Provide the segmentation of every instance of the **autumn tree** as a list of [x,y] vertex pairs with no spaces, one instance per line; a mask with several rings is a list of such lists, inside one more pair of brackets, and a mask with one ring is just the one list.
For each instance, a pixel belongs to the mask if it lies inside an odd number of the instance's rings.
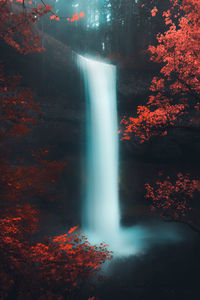
[[[63,170],[66,166],[66,162],[52,161],[48,159],[48,149],[39,149],[31,151],[32,164],[24,163],[23,154],[15,164],[11,163],[12,154],[15,150],[15,146],[19,139],[29,132],[40,120],[42,113],[35,102],[31,89],[23,87],[18,74],[10,76],[6,71],[1,61],[0,68],[0,144],[1,148],[0,165],[1,176],[0,181],[0,195],[1,199],[0,208],[0,255],[1,259],[0,278],[0,299],[79,299],[80,289],[83,283],[95,275],[102,263],[111,258],[111,253],[106,249],[106,245],[94,246],[90,245],[86,238],[76,227],[71,228],[65,235],[44,238],[40,241],[33,239],[33,235],[39,230],[39,213],[36,200],[47,198],[53,200],[51,191],[53,186],[62,174]],[[0,5],[1,16],[0,23],[0,34],[1,42],[6,42],[10,47],[14,47],[17,51],[24,55],[29,53],[40,52],[44,50],[39,39],[35,34],[32,25],[40,18],[51,11],[51,6],[40,4],[36,7],[32,7],[32,2],[20,0],[13,1],[1,0]]]
[[151,201],[151,211],[159,213],[165,221],[176,221],[187,224],[193,229],[200,232],[199,222],[195,221],[195,206],[196,206],[194,202],[198,200],[200,189],[200,178],[192,178],[191,174],[186,174],[178,173],[177,176],[164,176],[161,172],[156,182],[157,183],[149,183],[145,185],[146,191],[146,198]]
[[5,41],[9,45],[13,47],[21,53],[26,54],[36,52],[40,52],[44,50],[38,37],[34,32],[32,26],[35,23],[46,14],[48,14],[51,10],[51,6],[39,4],[36,8],[32,5],[32,1],[16,0],[1,0],[0,5],[1,16],[0,25],[0,35],[1,39]]
[[[166,135],[170,128],[178,126],[199,126],[199,114],[200,82],[199,72],[200,62],[200,52],[199,48],[200,42],[200,4],[198,0],[182,0],[181,5],[179,0],[170,0],[171,6],[169,10],[163,12],[163,17],[167,28],[165,32],[157,35],[157,46],[149,46],[150,60],[161,65],[159,76],[154,77],[151,83],[150,90],[151,94],[147,103],[145,106],[139,106],[135,117],[124,117],[121,122],[122,128],[122,139],[130,139],[133,134],[141,143],[156,135]],[[152,10],[152,17],[156,17],[158,11],[155,6]]]
[[[170,0],[170,8],[162,13],[166,28],[164,32],[157,34],[157,45],[151,45],[148,49],[151,61],[160,65],[160,70],[159,75],[153,78],[150,87],[150,95],[146,105],[138,106],[136,116],[132,117],[125,116],[121,121],[121,126],[122,140],[130,140],[132,137],[136,141],[143,143],[155,136],[163,136],[167,135],[170,129],[179,127],[199,130],[200,77],[199,75],[200,67],[200,2],[197,0]],[[151,210],[159,213],[167,221],[176,221],[185,223],[194,229],[200,231],[199,225],[195,220],[196,200],[200,192],[199,178],[195,177],[190,174],[183,174],[180,172],[175,176],[169,176],[159,175],[156,181],[146,183],[146,198],[150,200]],[[155,5],[155,1],[152,2],[151,15],[155,18],[160,13]]]
[[97,246],[92,246],[82,234],[76,230],[76,227],[72,228],[65,235],[50,238],[46,238],[39,242],[31,242],[31,235],[37,228],[37,217],[38,211],[27,204],[23,207],[11,210],[0,219],[0,238],[1,268],[0,274],[1,284],[1,299],[80,299],[81,289],[85,283],[89,282],[90,278],[95,275],[102,264],[107,260],[111,259],[111,254],[106,249],[104,244]]

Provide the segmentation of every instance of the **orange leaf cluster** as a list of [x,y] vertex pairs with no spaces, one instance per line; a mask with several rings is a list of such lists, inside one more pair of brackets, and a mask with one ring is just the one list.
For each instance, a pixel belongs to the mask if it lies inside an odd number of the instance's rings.
[[60,21],[61,19],[65,19],[69,22],[71,22],[78,21],[79,19],[84,17],[85,16],[84,12],[80,12],[78,15],[78,13],[74,14],[70,19],[70,17],[64,18],[62,16],[62,18],[55,14],[52,14],[50,17],[51,20]]
[[[161,64],[160,76],[153,78],[150,88],[151,94],[146,106],[139,107],[136,118],[125,118],[120,122],[123,126],[121,131],[122,135],[122,139],[130,139],[132,133],[142,141],[150,139],[153,135],[163,135],[167,134],[168,125],[173,126],[177,123],[181,123],[181,118],[183,114],[190,110],[194,116],[190,121],[199,124],[199,112],[198,105],[200,97],[200,6],[200,0],[183,0],[181,6],[177,0],[171,0],[171,6],[169,10],[164,12],[163,16],[167,29],[163,34],[157,34],[157,46],[148,46],[152,61]],[[153,16],[158,12],[155,7],[152,11]]]
[[138,106],[137,117],[133,118],[133,117],[126,118],[126,116],[122,119],[120,124],[123,128],[119,133],[123,132],[122,140],[130,140],[132,134],[134,133],[135,137],[138,138],[139,142],[142,143],[150,139],[152,136],[161,135],[163,136],[167,134],[167,128],[175,124],[177,117],[181,116],[185,110],[185,106],[182,104],[178,104],[174,105],[165,105],[164,107],[160,107],[152,111],[149,107],[143,106]]
[[24,88],[20,87],[20,81],[21,77],[19,75],[15,76],[5,76],[3,68],[0,62],[0,100],[1,114],[0,114],[3,125],[0,130],[0,136],[1,140],[5,140],[5,137],[15,137],[26,134],[30,130],[29,126],[38,123],[38,115],[40,115],[39,109],[37,105],[34,101],[32,91],[28,88]]
[[189,174],[184,175],[180,172],[175,179],[168,176],[167,178],[160,178],[154,185],[146,184],[146,198],[152,200],[152,210],[158,210],[162,216],[166,218],[170,218],[174,220],[179,220],[185,218],[183,217],[188,217],[188,213],[189,213],[191,209],[190,202],[193,198],[195,192],[200,192],[200,179],[191,179]]
[[151,11],[152,18],[153,17],[155,17],[158,11],[158,10],[155,6]]
[[78,291],[80,289],[81,283],[89,279],[96,274],[96,270],[107,260],[112,258],[111,252],[107,251],[104,245],[98,246],[93,246],[88,243],[85,237],[78,232],[75,232],[75,228],[69,230],[67,234],[55,237],[53,239],[47,238],[40,242],[34,242],[30,241],[30,233],[37,229],[38,213],[34,208],[29,205],[25,205],[18,209],[14,210],[10,209],[4,217],[0,219],[0,251],[3,262],[1,265],[0,275],[1,299],[6,299],[13,290],[17,289],[17,299],[71,299],[70,296],[75,289]]
[[26,1],[20,0],[15,1],[11,0],[1,0],[0,5],[1,18],[0,19],[0,38],[4,40],[8,44],[13,47],[22,54],[26,54],[34,52],[40,52],[44,49],[38,37],[32,29],[32,25],[40,18],[47,14],[51,11],[51,7],[48,5],[44,6],[39,4],[38,7],[30,7],[30,3],[27,2],[28,6],[25,10],[24,7]]

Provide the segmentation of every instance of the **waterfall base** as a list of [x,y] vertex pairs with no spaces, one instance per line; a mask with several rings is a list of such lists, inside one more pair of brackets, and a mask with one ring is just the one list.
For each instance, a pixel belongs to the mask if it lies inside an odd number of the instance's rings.
[[183,238],[179,225],[175,224],[167,224],[159,222],[155,224],[149,224],[147,229],[147,227],[143,225],[140,225],[127,228],[128,227],[121,227],[118,232],[115,232],[115,234],[110,236],[108,235],[97,235],[97,233],[93,231],[85,231],[85,235],[87,236],[89,242],[93,244],[99,244],[103,242],[108,245],[108,249],[112,251],[115,257],[124,256],[139,255],[144,253],[150,248],[155,245],[159,245],[163,244],[180,242]]

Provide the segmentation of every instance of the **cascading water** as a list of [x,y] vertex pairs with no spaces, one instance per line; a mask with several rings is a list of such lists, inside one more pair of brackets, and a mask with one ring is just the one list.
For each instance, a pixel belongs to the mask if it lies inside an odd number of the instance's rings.
[[175,226],[164,225],[163,223],[151,226],[147,229],[142,226],[136,226],[128,228],[122,228],[120,225],[120,214],[118,192],[118,169],[119,159],[118,150],[117,118],[116,83],[116,67],[110,64],[94,60],[78,55],[78,63],[84,77],[87,106],[87,187],[83,210],[83,222],[82,226],[90,242],[94,243],[105,242],[109,244],[111,250],[120,255],[125,255],[136,254],[149,245],[166,242],[174,242],[179,240],[179,234],[176,233]]
[[116,90],[116,67],[112,65],[88,59],[79,55],[79,63],[84,75],[84,79],[86,88],[87,108],[87,176],[88,174],[87,187],[86,203],[84,207],[83,226],[88,232],[92,232],[106,239],[113,239],[119,231],[120,221],[118,190],[118,154],[117,115]]

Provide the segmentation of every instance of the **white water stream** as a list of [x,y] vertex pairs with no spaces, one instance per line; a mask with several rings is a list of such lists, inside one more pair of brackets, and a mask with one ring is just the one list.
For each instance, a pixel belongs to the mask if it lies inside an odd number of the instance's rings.
[[147,229],[142,226],[137,226],[129,228],[122,228],[120,225],[120,213],[118,191],[119,142],[118,135],[116,88],[116,67],[110,64],[101,61],[97,61],[78,55],[78,64],[83,75],[86,94],[87,108],[87,177],[86,196],[83,207],[83,221],[82,226],[90,242],[95,243],[105,242],[109,244],[111,250],[120,255],[125,255],[136,254],[150,244],[159,243],[163,243],[163,241],[176,241],[177,235],[172,228],[164,224],[160,224]]
[[116,93],[116,67],[112,65],[96,61],[79,56],[79,60],[80,66],[83,71],[86,90],[87,108],[87,189],[86,202],[84,206],[83,226],[89,231],[94,231],[97,235],[109,238],[113,237],[119,231],[120,221],[118,190],[118,137],[117,130],[118,132]]

